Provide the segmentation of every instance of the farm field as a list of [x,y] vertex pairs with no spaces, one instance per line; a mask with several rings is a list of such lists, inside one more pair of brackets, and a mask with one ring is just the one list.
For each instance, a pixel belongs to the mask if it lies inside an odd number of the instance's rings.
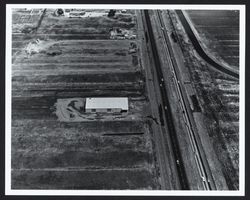
[[186,10],[186,14],[187,13],[196,30],[197,31],[201,41],[204,45],[206,50],[215,58],[220,62],[233,68],[234,69],[239,69],[239,12],[235,10]]
[[[12,189],[159,189],[158,168],[154,153],[154,147],[150,125],[147,95],[145,91],[145,84],[143,70],[140,61],[139,46],[137,42],[140,38],[131,39],[110,39],[110,28],[125,29],[136,35],[137,28],[136,23],[136,16],[134,11],[128,11],[124,14],[118,12],[115,19],[107,17],[107,11],[94,11],[85,18],[68,18],[64,16],[55,16],[53,9],[39,9],[35,15],[33,11],[13,10],[12,60]],[[58,117],[57,104],[58,100],[65,100],[73,98],[85,98],[88,97],[129,97],[129,113],[119,116],[112,116],[108,114],[93,114],[79,121],[73,119],[69,121],[62,120]],[[137,50],[129,52],[131,46]]]

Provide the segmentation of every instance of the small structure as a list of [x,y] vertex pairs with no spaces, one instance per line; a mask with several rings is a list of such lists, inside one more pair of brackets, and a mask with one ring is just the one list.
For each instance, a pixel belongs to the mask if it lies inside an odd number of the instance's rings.
[[126,97],[114,97],[110,98],[106,97],[108,98],[86,98],[86,103],[85,112],[88,113],[116,113],[127,112],[128,110],[128,98]]
[[129,50],[129,54],[132,54],[137,52],[137,47],[136,43],[132,42],[130,44]]
[[60,8],[59,8],[54,11],[54,15],[58,17],[59,16],[63,16],[64,14],[64,10]]
[[132,33],[134,32],[133,31],[124,29],[116,28],[111,28],[110,31],[110,39],[128,39],[132,40],[136,39],[136,35]]
[[60,9],[56,9],[54,13],[55,17],[56,15],[57,17],[62,16],[70,18],[80,18],[84,17],[86,12],[85,11],[84,9],[64,9],[58,8]]

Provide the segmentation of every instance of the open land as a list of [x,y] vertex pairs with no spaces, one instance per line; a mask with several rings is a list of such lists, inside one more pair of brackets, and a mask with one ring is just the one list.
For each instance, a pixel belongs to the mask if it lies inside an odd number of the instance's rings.
[[200,39],[205,46],[208,53],[221,62],[226,64],[235,69],[239,69],[239,11],[233,10],[188,10],[187,13],[199,35]]
[[[106,12],[105,16],[92,16],[84,18],[75,18],[57,17],[53,15],[53,10],[42,10],[36,15],[17,10],[13,12],[13,39],[12,93],[12,188],[19,189],[136,189],[156,189],[160,187],[158,182],[157,167],[154,156],[152,135],[150,129],[150,123],[147,117],[148,113],[143,74],[139,61],[141,55],[137,53],[129,54],[129,46],[132,41],[135,45],[138,40],[110,40],[110,28],[125,28],[136,34],[136,17],[133,11],[117,15],[117,19],[108,18]],[[58,99],[96,97],[109,96],[113,97],[125,96],[129,97],[129,105],[131,112],[125,116],[92,115],[81,121],[64,121],[59,119],[56,113]],[[38,43],[33,41],[39,39]]]

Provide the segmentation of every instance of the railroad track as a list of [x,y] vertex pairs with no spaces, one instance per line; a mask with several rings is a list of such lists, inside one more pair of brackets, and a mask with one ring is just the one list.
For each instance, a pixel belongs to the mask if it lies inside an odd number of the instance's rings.
[[[208,180],[207,170],[205,166],[205,162],[203,158],[202,157],[198,143],[198,142],[195,135],[188,111],[187,106],[185,102],[184,93],[182,89],[181,84],[179,80],[178,75],[176,70],[177,64],[174,58],[174,54],[170,46],[170,42],[167,34],[164,29],[162,29],[163,37],[167,47],[167,52],[169,64],[172,70],[173,74],[173,78],[176,88],[179,100],[179,103],[183,112],[183,117],[186,127],[190,142],[190,144],[194,153],[197,168],[199,172],[199,174],[202,180],[203,186],[205,190],[211,190],[211,187],[209,179]],[[161,27],[165,27],[160,11],[156,11]]]
[[[166,52],[168,60],[169,65],[173,74],[173,79],[176,89],[178,95],[179,101],[180,106],[183,112],[183,119],[185,123],[191,147],[194,153],[197,169],[199,173],[204,189],[205,190],[210,190],[214,187],[208,177],[208,172],[206,160],[202,157],[200,147],[196,138],[185,101],[182,88],[177,74],[176,67],[176,63],[173,52],[170,46],[170,42],[168,36],[164,27],[165,27],[160,11],[156,11],[157,20],[162,28],[162,33],[164,41],[166,45]],[[165,86],[164,81],[161,64],[154,37],[151,23],[148,11],[145,9],[145,15],[147,26],[148,31],[149,39],[152,49],[154,49],[153,54],[154,61],[159,84],[164,109],[164,113],[167,123],[169,134],[170,134],[171,142],[176,162],[177,171],[182,189],[189,189],[188,180],[185,169],[177,137],[177,134],[174,126],[172,113]]]

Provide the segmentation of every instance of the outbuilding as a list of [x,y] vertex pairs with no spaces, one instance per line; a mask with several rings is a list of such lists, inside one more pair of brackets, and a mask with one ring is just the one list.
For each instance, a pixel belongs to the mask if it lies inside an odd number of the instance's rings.
[[128,98],[126,97],[101,97],[103,98],[98,97],[96,98],[86,98],[85,111],[87,113],[116,113],[127,112],[128,110]]

